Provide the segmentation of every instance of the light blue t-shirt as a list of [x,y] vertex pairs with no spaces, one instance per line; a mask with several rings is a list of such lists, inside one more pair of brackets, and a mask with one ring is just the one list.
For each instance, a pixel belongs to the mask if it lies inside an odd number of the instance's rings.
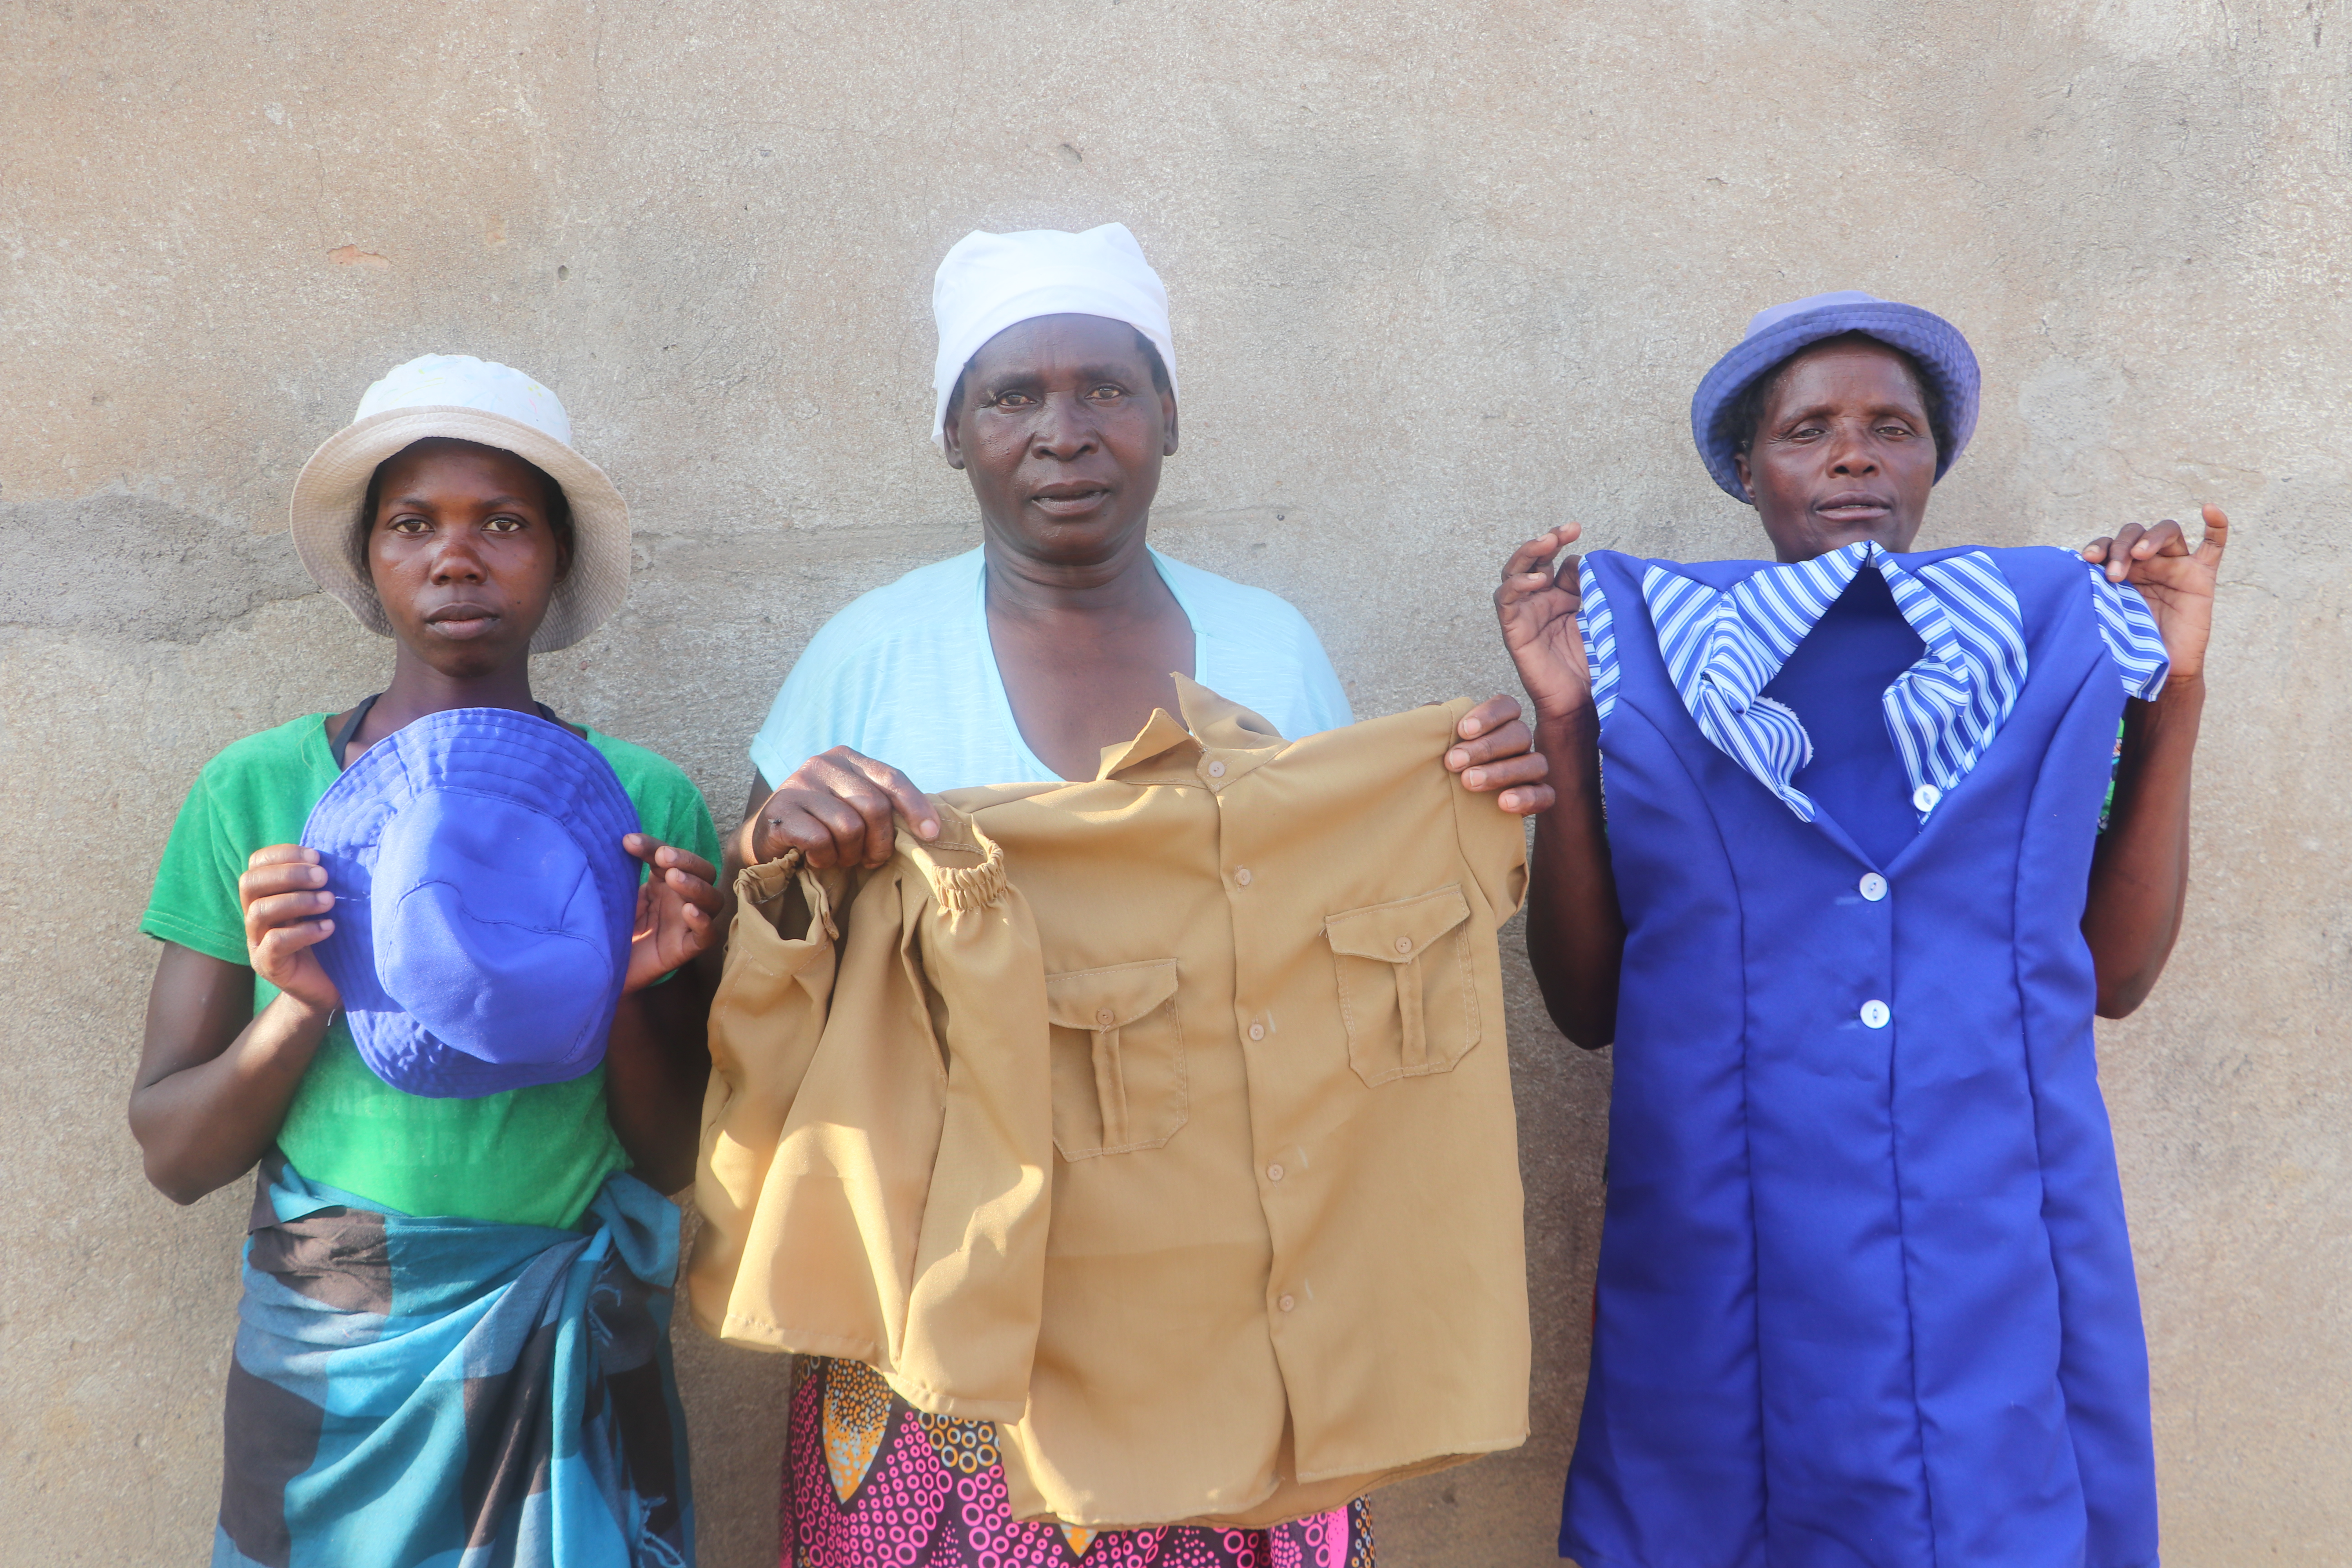
[[[993,784],[1051,782],[1058,776],[1034,753],[1019,731],[992,650],[986,621],[984,552],[975,550],[914,571],[846,605],[813,637],[785,680],[749,753],[761,774],[773,785],[818,752],[841,744],[895,766],[928,793]],[[1353,722],[1348,700],[1320,641],[1298,610],[1278,596],[1176,562],[1153,550],[1151,559],[1193,627],[1195,681],[1256,713],[1291,741]]]

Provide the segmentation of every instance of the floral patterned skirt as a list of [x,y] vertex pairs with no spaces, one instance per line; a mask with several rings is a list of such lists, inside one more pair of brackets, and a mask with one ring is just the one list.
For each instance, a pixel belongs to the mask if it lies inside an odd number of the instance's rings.
[[1373,1568],[1373,1542],[1365,1501],[1263,1530],[1166,1527],[1130,1531],[1098,1531],[1013,1519],[992,1424],[930,1415],[908,1406],[869,1367],[849,1361],[803,1358],[796,1372],[782,1489],[781,1568]]

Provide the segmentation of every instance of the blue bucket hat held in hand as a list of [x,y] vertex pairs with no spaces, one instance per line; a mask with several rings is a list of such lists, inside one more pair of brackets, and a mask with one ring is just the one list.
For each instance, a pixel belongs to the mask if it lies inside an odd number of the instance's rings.
[[627,969],[641,868],[620,842],[641,826],[635,806],[604,757],[560,724],[507,710],[462,708],[423,717],[368,749],[326,792],[310,816],[300,842],[320,852],[337,900],[334,932],[314,949],[340,992],[360,1056],[388,1085],[423,1097],[466,1098],[575,1079],[601,1061]]
[[1937,445],[1937,480],[1942,478],[1970,440],[1978,415],[1980,371],[1963,334],[1942,318],[1917,307],[1884,300],[1853,289],[1815,295],[1762,310],[1752,317],[1743,339],[1706,374],[1694,397],[1691,414],[1693,437],[1712,478],[1733,499],[1748,502],[1734,460],[1743,433],[1735,427],[1743,395],[1755,382],[1798,351],[1825,339],[1858,331],[1909,354],[1927,379],[1940,405],[1933,424]]

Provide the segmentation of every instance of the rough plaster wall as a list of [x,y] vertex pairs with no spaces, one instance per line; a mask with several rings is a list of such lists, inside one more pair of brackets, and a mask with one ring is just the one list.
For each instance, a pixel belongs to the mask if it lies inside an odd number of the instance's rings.
[[[2105,1037],[2107,1074],[2147,1303],[2170,1563],[2352,1564],[2352,1250],[2346,840],[2347,452],[2342,411],[2352,18],[2341,0],[2097,0],[1930,8],[1843,0],[1194,4],[1137,0],[503,6],[7,3],[0,8],[0,773],[7,1202],[0,1222],[0,1560],[184,1563],[205,1550],[244,1193],[176,1211],[144,1185],[121,1114],[153,952],[131,930],[169,820],[201,761],[236,736],[374,689],[386,651],[307,585],[278,531],[299,464],[389,364],[430,351],[515,362],[555,387],[635,511],[639,563],[628,612],[540,670],[551,702],[679,759],[725,816],[744,790],[743,746],[798,647],[855,593],[972,541],[967,494],[927,447],[929,269],[969,227],[1129,222],[1172,286],[1186,405],[1155,528],[1171,552],[1290,595],[1316,621],[1364,713],[1507,681],[1484,598],[1508,547],[1559,518],[1584,519],[1595,543],[1692,557],[1753,552],[1752,521],[1706,482],[1684,434],[1689,388],[1755,308],[1823,288],[1860,287],[1941,309],[1975,340],[1990,389],[1977,445],[1938,493],[1927,543],[2063,542],[2219,499],[2242,527],[2221,607],[2189,929],[2157,998]],[[1582,1374],[1607,1068],[1555,1037],[1517,976],[1514,1018],[1538,1327],[1534,1438],[1526,1450],[1382,1494],[1383,1554],[1394,1564],[1543,1563]],[[709,1564],[770,1562],[783,1366],[680,1334]]]

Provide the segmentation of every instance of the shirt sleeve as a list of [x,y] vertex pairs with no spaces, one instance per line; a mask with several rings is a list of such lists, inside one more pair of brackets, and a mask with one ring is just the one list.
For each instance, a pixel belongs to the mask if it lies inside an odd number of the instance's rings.
[[1580,561],[1580,628],[1585,647],[1591,676],[1591,692],[1598,721],[1604,725],[1612,711],[1620,678],[1612,613],[1589,558]]
[[[1025,1410],[1043,1295],[1053,1155],[1043,951],[1025,900],[1005,881],[1003,854],[950,811],[933,854],[900,854],[837,902],[846,882],[799,874],[796,900],[783,861],[750,869],[711,1020],[712,1071],[696,1194],[703,1220],[688,1277],[697,1320],[724,1339],[861,1361],[880,1370],[898,1393],[929,1414],[1013,1422]],[[981,861],[969,868],[933,863],[950,853]]]
[[[793,1227],[795,1170],[776,1171],[777,1154],[828,1016],[837,969],[834,895],[845,889],[841,878],[823,879],[782,859],[745,869],[737,882],[739,903],[709,1018],[710,1067],[695,1198],[701,1219],[687,1271],[688,1303],[699,1325],[719,1339],[864,1359],[877,1353],[887,1336],[875,1280],[826,1260],[805,1271],[793,1249],[807,1233],[829,1238],[841,1229],[837,1212],[821,1216],[834,1223]],[[814,1189],[820,1198],[842,1198],[838,1185]]]
[[159,864],[151,899],[138,928],[146,934],[238,965],[247,963],[248,956],[236,887],[246,859],[215,795],[208,773],[201,773],[179,812]]
[[2110,583],[2102,565],[2085,563],[2092,584],[2094,607],[2100,633],[2119,668],[2125,690],[2132,697],[2151,701],[2160,693],[2169,675],[2169,660],[2159,631],[2141,593],[2133,584]]

